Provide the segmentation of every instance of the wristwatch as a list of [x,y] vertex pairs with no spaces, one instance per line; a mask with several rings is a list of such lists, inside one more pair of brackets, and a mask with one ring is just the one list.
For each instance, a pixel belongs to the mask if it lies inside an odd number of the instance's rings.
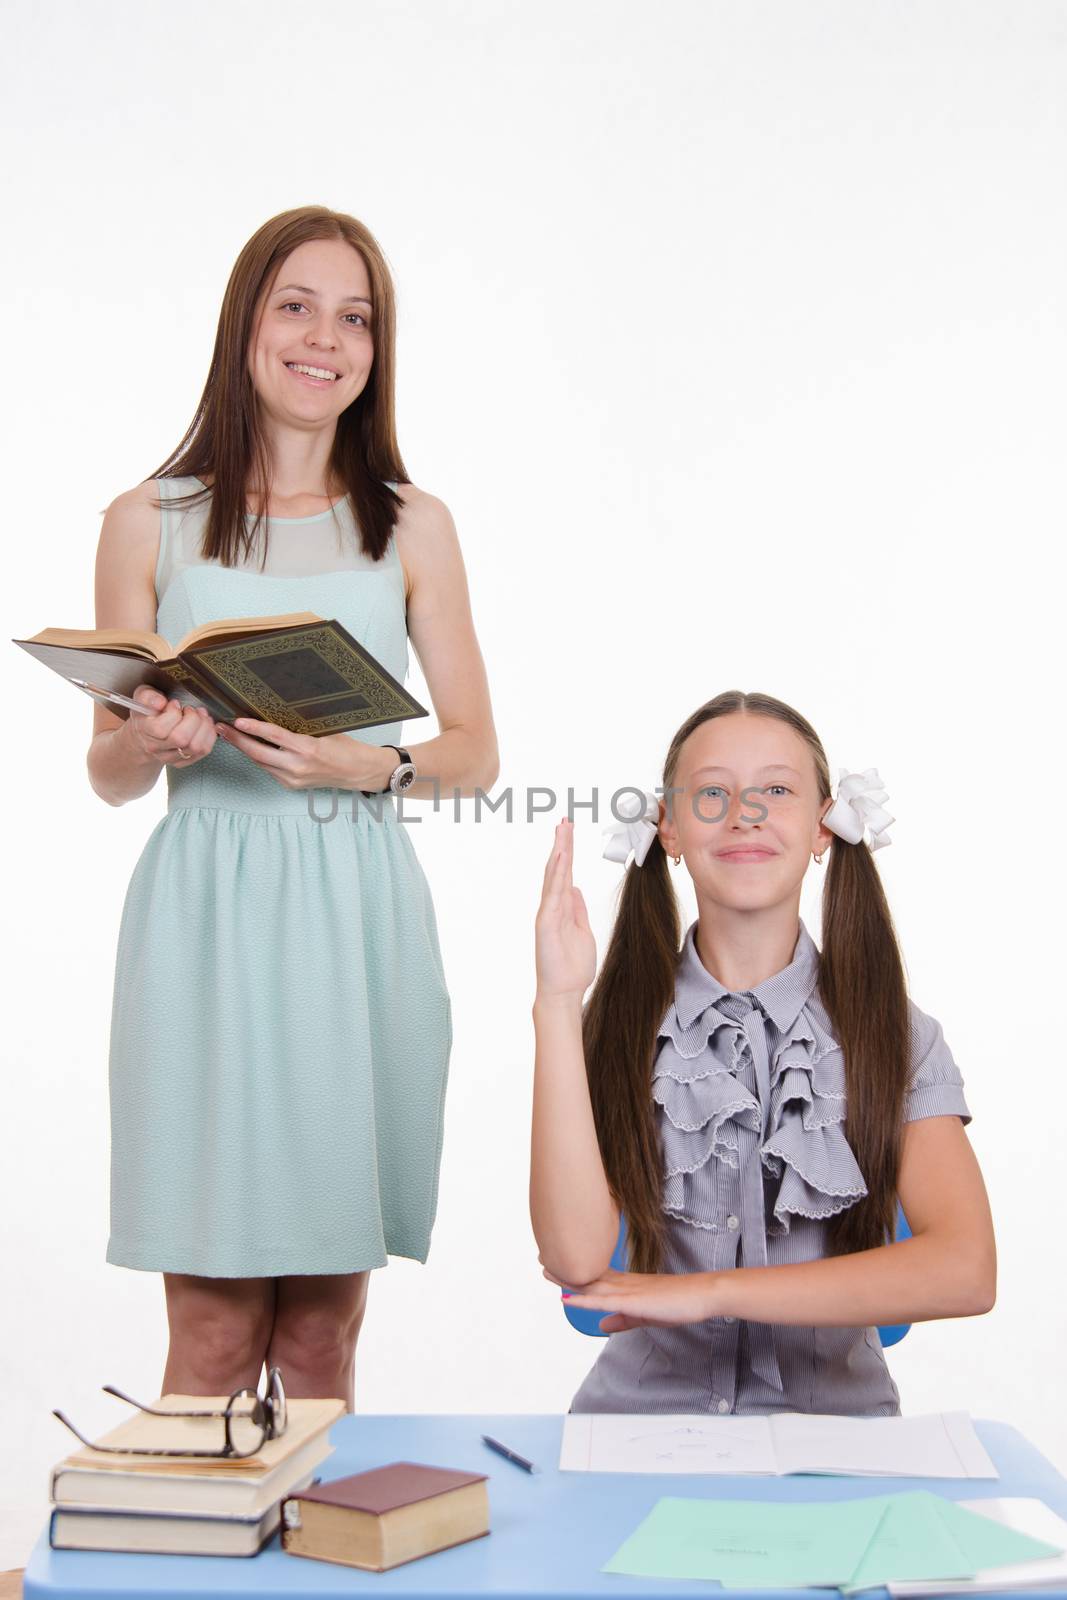
[[[384,747],[395,749],[401,760],[391,773],[387,788],[390,793],[401,794],[415,781],[417,770],[407,751],[397,746],[388,744]],[[360,791],[365,797],[375,793],[386,793],[386,789],[379,791]]]
[[395,750],[400,758],[400,762],[391,774],[388,787],[391,792],[398,794],[408,789],[415,780],[417,774],[417,770],[407,751],[394,745],[386,746]]

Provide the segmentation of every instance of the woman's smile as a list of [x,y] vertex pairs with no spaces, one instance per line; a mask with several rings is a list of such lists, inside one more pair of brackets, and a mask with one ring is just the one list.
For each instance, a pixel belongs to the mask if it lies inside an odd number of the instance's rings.
[[334,368],[318,364],[285,362],[286,369],[298,381],[320,389],[327,387],[339,380],[339,375]]

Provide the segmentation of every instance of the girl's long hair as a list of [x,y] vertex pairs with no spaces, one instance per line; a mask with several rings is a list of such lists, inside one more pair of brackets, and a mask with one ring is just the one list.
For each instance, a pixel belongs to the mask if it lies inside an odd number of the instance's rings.
[[[867,1196],[828,1222],[828,1254],[839,1255],[882,1245],[895,1236],[896,1194],[905,1096],[910,1066],[910,1029],[905,975],[887,901],[868,845],[835,839],[829,853],[822,900],[822,941],[817,988],[844,1056],[847,1100],[845,1134],[867,1183]],[[609,1188],[626,1221],[631,1270],[653,1273],[662,1265],[666,1222],[661,1208],[662,1166],[651,1087],[659,1026],[673,1000],[682,931],[680,912],[662,843],[657,835],[640,866],[631,863],[624,875],[616,920],[603,963],[583,1011],[583,1043],[594,1118]],[[679,754],[686,740],[704,722],[736,711],[778,718],[803,737],[812,752],[821,802],[832,796],[827,758],[816,732],[798,712],[769,695],[731,690],[714,697],[691,715],[673,737],[664,766],[663,790],[674,787]]]
[[409,482],[398,448],[395,423],[395,290],[383,253],[368,229],[353,217],[316,205],[283,212],[262,225],[241,250],[225,289],[209,371],[196,412],[182,440],[150,478],[212,475],[212,487],[177,498],[178,506],[191,506],[211,495],[201,554],[230,566],[250,550],[264,517],[262,508],[250,529],[246,525],[246,493],[250,483],[262,488],[262,507],[268,505],[273,469],[247,359],[260,299],[282,261],[301,244],[314,240],[344,240],[362,256],[371,282],[373,362],[365,389],[339,417],[329,466],[351,497],[364,552],[377,561],[384,553],[402,501],[385,481]]

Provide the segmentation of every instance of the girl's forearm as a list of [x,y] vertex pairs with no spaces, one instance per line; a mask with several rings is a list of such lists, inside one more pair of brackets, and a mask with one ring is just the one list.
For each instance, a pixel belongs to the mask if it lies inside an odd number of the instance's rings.
[[539,997],[534,1002],[535,1053],[530,1184],[531,1221],[543,1263],[550,1273],[575,1286],[593,1281],[608,1267],[617,1240],[619,1219],[604,1173],[588,1089],[582,1043],[581,996]]
[[164,764],[145,755],[127,733],[128,724],[124,722],[122,727],[101,731],[93,737],[85,759],[91,788],[111,806],[120,806],[130,800],[141,797],[153,788]]
[[728,1315],[749,1321],[806,1326],[863,1326],[893,1324],[983,1314],[992,1308],[996,1294],[996,1255],[982,1245],[926,1234],[861,1252],[809,1262],[723,1271],[700,1275],[707,1280],[710,1316]]

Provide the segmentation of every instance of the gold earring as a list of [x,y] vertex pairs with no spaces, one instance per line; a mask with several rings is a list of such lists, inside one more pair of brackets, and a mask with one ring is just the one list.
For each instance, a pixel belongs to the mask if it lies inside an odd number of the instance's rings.
[[672,857],[673,864],[676,866],[680,864],[682,858],[680,853]]
[[815,854],[814,859],[815,863],[821,866],[822,864],[822,854]]

